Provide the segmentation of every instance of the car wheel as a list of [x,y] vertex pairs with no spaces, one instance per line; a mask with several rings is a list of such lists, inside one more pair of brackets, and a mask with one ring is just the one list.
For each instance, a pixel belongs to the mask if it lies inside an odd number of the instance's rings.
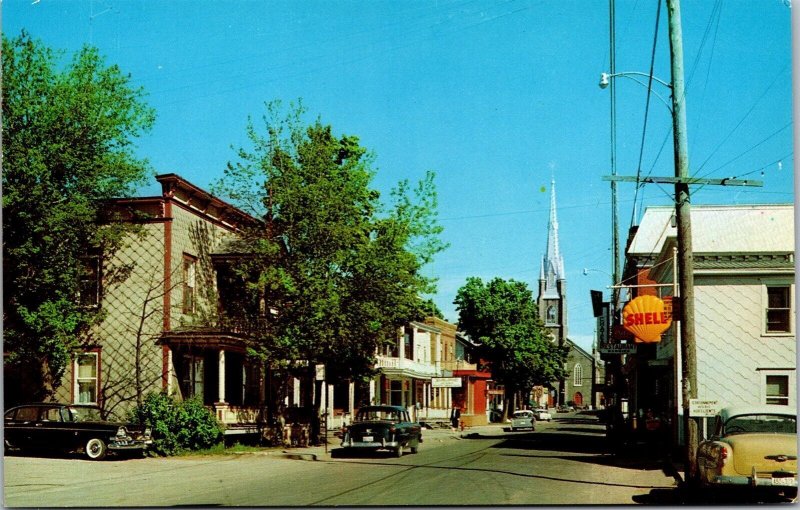
[[418,452],[418,446],[411,446],[410,448],[410,452],[413,454],[417,454]]
[[107,448],[105,443],[102,439],[96,438],[91,438],[87,443],[85,449],[86,454],[89,459],[94,460],[100,460],[104,458],[107,452]]
[[401,446],[397,446],[394,451],[394,455],[397,457],[402,457],[403,453],[403,447]]

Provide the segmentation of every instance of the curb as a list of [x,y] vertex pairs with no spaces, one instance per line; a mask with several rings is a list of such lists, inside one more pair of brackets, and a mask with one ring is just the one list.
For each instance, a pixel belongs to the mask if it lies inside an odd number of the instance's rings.
[[314,461],[319,460],[317,454],[311,453],[297,453],[283,452],[282,455],[283,457],[291,460]]

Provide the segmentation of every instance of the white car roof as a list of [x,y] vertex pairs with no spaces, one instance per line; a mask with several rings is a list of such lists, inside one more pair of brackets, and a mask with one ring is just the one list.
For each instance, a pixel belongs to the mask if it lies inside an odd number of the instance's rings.
[[771,414],[797,416],[797,412],[795,408],[781,405],[739,405],[735,406],[731,406],[721,409],[720,414],[724,421],[734,416],[753,414]]

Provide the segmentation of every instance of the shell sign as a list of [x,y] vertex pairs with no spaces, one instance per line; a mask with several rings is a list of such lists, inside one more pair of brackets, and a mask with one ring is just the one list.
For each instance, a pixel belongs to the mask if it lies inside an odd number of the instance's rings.
[[646,295],[635,298],[624,307],[622,315],[624,328],[634,334],[636,343],[654,343],[661,341],[661,334],[670,327],[672,320],[672,308],[665,305],[664,301],[654,296]]

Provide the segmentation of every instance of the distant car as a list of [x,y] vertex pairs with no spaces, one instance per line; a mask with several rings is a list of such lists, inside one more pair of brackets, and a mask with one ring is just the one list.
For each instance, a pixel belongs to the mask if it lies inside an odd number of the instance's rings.
[[101,411],[99,407],[91,405],[74,405],[51,403],[38,403],[13,407],[4,413],[4,444],[6,451],[10,449],[50,451],[75,451],[84,453],[90,460],[102,460],[108,452],[133,451],[144,451],[152,442],[149,429],[125,423],[105,421],[101,417]]
[[763,488],[794,498],[797,494],[797,414],[795,409],[776,405],[760,405],[762,406],[731,407],[722,409],[715,419],[711,437],[699,444],[697,458],[698,476],[702,485],[713,487],[740,486],[744,487]]
[[533,411],[527,410],[519,410],[514,412],[510,420],[511,424],[510,428],[512,432],[519,429],[526,429],[535,430],[535,417]]
[[534,417],[539,421],[552,421],[552,416],[549,411],[545,408],[533,408]]
[[400,406],[367,406],[359,409],[352,424],[344,429],[341,446],[347,449],[390,450],[398,457],[402,456],[404,448],[408,447],[412,453],[417,453],[419,445],[422,441],[421,427],[419,423],[412,422],[406,409]]

